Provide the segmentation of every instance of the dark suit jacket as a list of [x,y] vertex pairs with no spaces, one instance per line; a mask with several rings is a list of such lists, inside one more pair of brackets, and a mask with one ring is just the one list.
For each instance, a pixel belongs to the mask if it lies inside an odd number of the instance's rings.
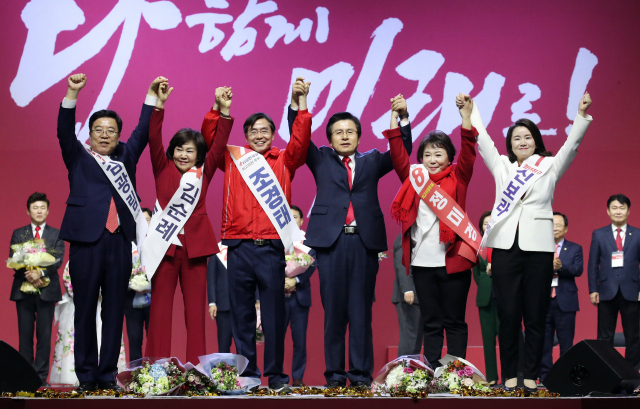
[[[375,149],[363,153],[355,152],[355,176],[352,189],[349,188],[348,172],[340,156],[331,147],[323,146],[319,148],[311,141],[307,153],[306,162],[314,177],[317,187],[317,194],[308,225],[305,243],[308,247],[328,248],[335,242],[342,231],[350,202],[352,202],[355,218],[361,239],[367,249],[378,252],[387,250],[387,242],[384,215],[380,207],[378,196],[378,181],[393,169],[390,151],[382,153]],[[409,154],[413,151],[410,125],[401,127],[404,146]],[[291,131],[297,112],[289,109],[289,127]]]
[[624,254],[622,267],[613,268],[611,259],[612,255],[617,249],[611,225],[608,225],[593,232],[588,263],[589,293],[598,292],[601,300],[605,301],[613,299],[619,288],[627,301],[637,301],[640,290],[639,280],[640,276],[640,229],[627,225],[627,229],[623,249]]
[[[111,198],[115,201],[121,227],[128,241],[135,241],[135,221],[128,208],[103,171],[101,167],[77,139],[75,133],[75,108],[70,109],[60,106],[57,133],[65,165],[68,171],[70,193],[66,202],[67,206],[60,231],[60,238],[64,240],[90,243],[97,240],[105,229]],[[134,190],[136,186],[136,166],[140,157],[148,142],[149,124],[153,106],[143,105],[138,124],[126,143],[120,141],[111,158],[124,164]]]
[[397,304],[404,301],[404,294],[410,291],[414,293],[414,301],[413,305],[419,305],[418,299],[413,280],[413,275],[406,275],[406,268],[402,265],[402,258],[403,253],[402,244],[402,236],[400,233],[394,241],[393,250],[393,256],[395,275],[392,299],[392,304]]
[[[40,289],[40,298],[45,301],[54,302],[60,301],[62,297],[59,278],[57,270],[61,267],[64,256],[65,248],[64,240],[59,239],[59,230],[47,224],[46,225],[40,237],[45,240],[46,249],[56,258],[60,261],[44,269],[45,276],[49,277],[50,281],[49,285]],[[14,280],[12,285],[10,299],[14,302],[22,299],[24,293],[19,289],[25,280],[25,269],[15,270],[14,276]],[[33,232],[30,224],[13,231],[11,241],[11,245],[25,242],[34,239]],[[10,250],[9,258],[13,256],[14,252]]]
[[[207,284],[208,304],[215,303],[218,311],[230,311],[229,287],[228,282],[227,270],[219,259],[217,255],[213,255],[208,258],[207,269]],[[259,301],[259,294],[256,288],[256,300]]]
[[492,295],[492,277],[487,274],[486,271],[488,263],[485,259],[478,255],[478,264],[472,268],[474,280],[478,287],[476,299],[476,306],[481,307],[486,307],[490,303]]
[[582,246],[576,243],[571,242],[565,239],[559,257],[563,267],[558,272],[558,286],[556,289],[556,295],[559,308],[565,312],[570,312],[579,311],[578,289],[574,279],[582,275],[584,266]]
[[[298,278],[299,282],[296,286],[296,290],[292,294],[296,296],[299,303],[303,306],[307,307],[311,307],[312,304],[311,299],[311,291],[310,278],[316,269],[316,262],[314,261],[313,265],[308,268],[304,273],[299,274],[296,278]],[[312,249],[308,254],[316,260],[316,252]]]

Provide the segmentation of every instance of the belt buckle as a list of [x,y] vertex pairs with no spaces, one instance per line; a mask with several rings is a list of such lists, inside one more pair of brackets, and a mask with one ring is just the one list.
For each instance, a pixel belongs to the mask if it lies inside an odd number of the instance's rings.
[[344,232],[347,234],[355,234],[355,227],[353,226],[345,226],[344,228]]
[[258,240],[254,240],[254,244],[258,246],[262,246],[266,244],[266,240],[262,239],[256,239]]

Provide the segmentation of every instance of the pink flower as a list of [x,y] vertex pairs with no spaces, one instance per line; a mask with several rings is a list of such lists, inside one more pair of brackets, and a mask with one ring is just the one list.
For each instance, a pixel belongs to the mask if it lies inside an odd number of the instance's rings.
[[466,366],[464,369],[464,373],[465,375],[470,377],[471,376],[474,374],[474,371],[472,367]]
[[408,367],[407,367],[405,368],[404,368],[403,372],[406,373],[410,373],[410,374],[414,372],[414,370]]
[[463,370],[458,370],[457,373],[459,377],[464,377],[465,373],[465,371]]

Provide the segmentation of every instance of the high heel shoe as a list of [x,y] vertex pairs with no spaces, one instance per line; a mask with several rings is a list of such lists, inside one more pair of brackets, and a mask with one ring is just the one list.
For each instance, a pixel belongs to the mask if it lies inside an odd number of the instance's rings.
[[533,388],[530,388],[526,386],[524,388],[524,392],[525,396],[529,396],[538,392],[538,388],[537,387]]

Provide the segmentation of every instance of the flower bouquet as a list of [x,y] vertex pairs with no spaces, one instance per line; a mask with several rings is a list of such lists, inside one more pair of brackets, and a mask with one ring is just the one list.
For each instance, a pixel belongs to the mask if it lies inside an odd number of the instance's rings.
[[378,261],[382,261],[383,259],[388,258],[387,254],[385,253],[387,252],[379,252],[378,255]]
[[185,377],[185,383],[179,388],[179,395],[188,396],[209,396],[216,393],[216,387],[210,378],[208,377],[198,369],[188,363],[184,366],[187,370]]
[[259,386],[261,382],[259,378],[243,377],[240,376],[244,371],[248,363],[248,359],[241,355],[225,353],[215,353],[199,357],[200,363],[204,371],[211,380],[214,386],[219,393],[227,395],[236,395],[243,394],[255,386]]
[[444,389],[448,389],[451,392],[456,392],[462,389],[483,390],[489,390],[485,377],[474,365],[463,359],[448,354],[438,362],[444,364],[435,370],[436,384]]
[[303,273],[312,265],[315,260],[308,254],[311,249],[300,242],[296,242],[294,245],[294,249],[291,254],[285,255],[286,267],[285,272],[286,276],[291,278]]
[[119,373],[116,377],[118,384],[127,392],[143,393],[146,395],[171,395],[176,394],[185,381],[185,368],[176,357],[158,359],[154,358],[142,358],[138,360],[130,362],[127,369]]
[[[41,275],[42,271],[41,267],[46,267],[55,264],[58,260],[53,255],[47,252],[44,240],[40,239],[38,240],[30,240],[23,243],[11,245],[11,249],[14,253],[7,261],[7,267],[16,270],[25,268],[31,271],[37,270]],[[23,292],[31,294],[40,294],[41,291],[25,279],[20,289]],[[43,288],[50,284],[50,277],[42,277]]]
[[129,282],[129,288],[137,292],[132,303],[135,308],[142,308],[150,306],[150,296],[147,292],[151,289],[151,285],[147,277],[145,267],[141,265],[141,260],[134,257],[131,276]]
[[423,355],[406,355],[398,358],[386,364],[378,373],[374,379],[372,386],[372,391],[377,392],[394,394],[401,393],[415,394],[424,392],[427,393],[433,391],[433,378],[434,373],[427,360]]

